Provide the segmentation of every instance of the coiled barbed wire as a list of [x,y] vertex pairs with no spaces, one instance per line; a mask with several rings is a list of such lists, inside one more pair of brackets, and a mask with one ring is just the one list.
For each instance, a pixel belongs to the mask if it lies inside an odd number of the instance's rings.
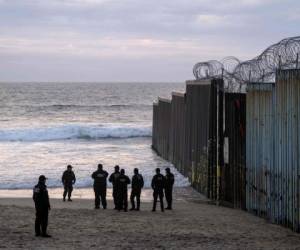
[[196,63],[193,69],[194,76],[198,79],[215,78],[223,78],[227,83],[227,88],[235,88],[236,85],[243,85],[252,82],[252,83],[259,82],[271,82],[275,80],[276,69],[285,69],[298,68],[298,64],[300,51],[300,36],[286,38],[277,43],[272,45],[266,49],[258,56],[250,60],[241,62],[236,57],[227,57],[220,61],[214,60]]

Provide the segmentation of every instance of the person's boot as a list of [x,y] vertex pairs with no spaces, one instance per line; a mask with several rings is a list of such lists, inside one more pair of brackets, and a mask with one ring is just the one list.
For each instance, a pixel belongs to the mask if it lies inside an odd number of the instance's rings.
[[130,211],[134,211],[135,209],[133,206],[130,210]]
[[65,196],[64,198],[63,196],[63,202],[67,201],[66,200]]
[[45,233],[40,236],[47,238],[53,237],[52,236],[46,233]]

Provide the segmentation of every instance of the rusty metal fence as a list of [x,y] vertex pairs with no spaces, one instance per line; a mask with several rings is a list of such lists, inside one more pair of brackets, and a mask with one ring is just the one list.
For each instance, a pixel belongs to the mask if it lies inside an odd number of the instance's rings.
[[299,175],[300,171],[299,160],[299,156],[300,148],[299,144],[300,128],[299,124],[300,114],[299,100],[300,88],[300,70],[279,70],[276,75],[276,79],[274,103],[275,110],[274,115],[274,123],[275,127],[274,134],[274,156],[273,175],[274,177],[272,181],[273,200],[271,210],[271,220],[276,223],[281,224],[299,231]]
[[[219,79],[206,80],[186,81],[186,94],[172,93],[172,100],[168,101],[159,99],[158,104],[154,103],[153,110],[153,147],[164,159],[171,161],[180,172],[189,178],[193,187],[211,199],[215,200],[228,199],[232,206],[244,208],[244,204],[242,205],[244,194],[241,194],[241,189],[243,192],[245,178],[238,178],[239,174],[244,176],[244,155],[240,156],[238,155],[244,153],[245,143],[240,141],[245,139],[232,131],[239,130],[241,125],[245,123],[244,116],[240,116],[239,109],[243,110],[245,106],[245,102],[240,95],[233,94],[225,100],[225,95],[223,87],[223,80]],[[233,111],[238,102],[237,111],[228,117],[228,138],[230,138],[230,156],[226,166],[230,171],[224,171],[224,113]],[[221,180],[225,181],[233,175],[235,182],[230,187],[229,180],[227,185],[222,185]],[[169,145],[165,147],[163,141],[169,136]],[[235,193],[232,198],[228,193],[233,191]],[[167,103],[171,103],[171,108],[166,108]],[[165,128],[169,125],[169,134]],[[166,115],[167,110],[172,114]],[[170,120],[165,119],[170,116]]]
[[300,134],[300,128],[299,124],[300,114],[299,102],[300,88],[300,70],[293,69],[291,70],[281,70],[277,71],[275,84],[248,84],[247,101],[247,178],[247,184],[246,193],[248,210],[274,223],[283,225],[299,232],[299,181],[300,175],[299,156],[300,148],[299,144]]
[[225,121],[224,128],[225,126],[224,137],[224,163],[221,169],[221,195],[220,199],[223,204],[242,209],[246,209],[246,137],[246,95],[241,93],[225,93]]
[[274,223],[289,227],[296,231],[300,230],[299,212],[300,198],[300,102],[300,69],[277,70],[275,83],[247,83],[247,93],[225,93],[222,80],[213,79],[186,81],[186,94],[172,93],[172,100],[159,99],[153,106],[153,148],[165,159],[171,161],[180,172],[189,178],[193,187],[211,199],[230,206],[247,210]]
[[272,181],[274,174],[272,171],[273,161],[273,144],[274,134],[273,111],[274,113],[273,94],[274,84],[270,83],[250,83],[247,88],[247,137],[246,141],[247,147],[247,192],[247,209],[261,217],[271,218],[272,199],[274,196],[271,197]]
[[171,109],[171,116],[170,139],[170,160],[177,168],[181,173],[186,174],[185,166],[184,161],[185,143],[186,121],[185,117],[186,113],[185,98],[185,94],[181,93],[173,92],[172,94]]
[[170,154],[169,148],[170,144],[170,135],[171,113],[171,101],[166,99],[160,98],[159,98],[157,104],[156,102],[153,106],[153,134],[152,147],[157,153],[159,155],[163,158],[167,160],[169,160]]

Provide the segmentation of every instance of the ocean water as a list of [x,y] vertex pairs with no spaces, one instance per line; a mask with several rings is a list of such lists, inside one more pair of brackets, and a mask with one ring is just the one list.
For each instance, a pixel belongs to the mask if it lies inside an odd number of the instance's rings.
[[145,186],[150,188],[150,182],[156,168],[171,167],[176,177],[175,186],[189,186],[188,180],[181,175],[168,163],[156,155],[151,149],[152,103],[159,96],[170,97],[171,91],[184,91],[184,83],[0,83],[0,189],[23,189],[32,188],[40,174],[48,176],[48,187],[61,187],[61,174],[66,168],[67,164],[72,164],[77,178],[76,187],[92,187],[91,173],[97,168],[97,163],[101,163],[110,174],[116,164],[125,169],[126,173],[131,177],[134,168],[138,166],[145,179]]

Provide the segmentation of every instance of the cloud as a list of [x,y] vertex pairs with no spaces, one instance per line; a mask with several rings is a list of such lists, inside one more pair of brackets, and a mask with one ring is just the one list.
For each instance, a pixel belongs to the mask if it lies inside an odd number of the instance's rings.
[[[5,76],[10,72],[12,80],[16,71],[14,64],[6,65],[6,59],[19,57],[29,61],[28,65],[49,65],[48,60],[52,62],[57,58],[62,61],[81,60],[92,61],[93,65],[98,64],[93,60],[111,60],[107,65],[102,65],[108,72],[120,58],[135,67],[143,67],[157,71],[157,76],[161,75],[165,79],[165,72],[161,66],[171,64],[184,65],[184,69],[193,67],[194,62],[209,59],[220,59],[224,56],[232,55],[245,59],[254,57],[270,44],[288,36],[297,35],[300,20],[296,12],[300,7],[300,3],[295,0],[288,0],[284,2],[277,0],[229,0],[225,1],[215,0],[195,0],[191,1],[181,0],[85,0],[0,0],[0,64],[5,66]],[[169,78],[177,77],[181,79],[191,74],[190,70],[183,75],[171,74]],[[4,72],[0,66],[0,80]],[[143,60],[144,64],[140,64],[139,60]]]

